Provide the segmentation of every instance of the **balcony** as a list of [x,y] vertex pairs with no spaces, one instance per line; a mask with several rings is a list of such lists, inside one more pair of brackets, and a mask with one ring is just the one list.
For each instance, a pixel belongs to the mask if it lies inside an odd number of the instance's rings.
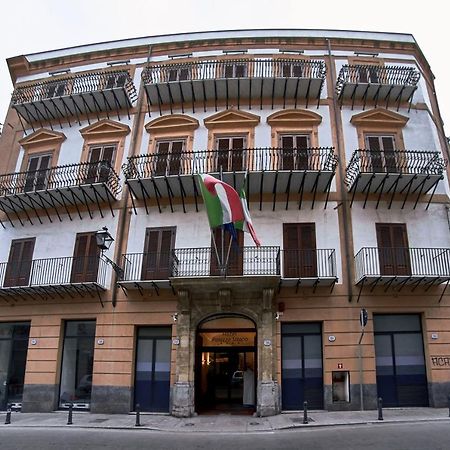
[[71,298],[97,295],[101,302],[100,292],[106,290],[106,281],[107,265],[104,260],[97,256],[95,257],[69,257],[47,258],[24,261],[16,261],[0,263],[0,297],[9,302],[11,297],[15,302],[17,298],[35,300],[39,298],[43,300],[58,298],[63,298],[67,295]]
[[364,110],[366,103],[378,105],[382,104],[388,109],[390,102],[397,103],[397,110],[403,102],[411,102],[421,74],[415,69],[410,67],[394,66],[358,65],[344,65],[341,69],[339,73],[336,85],[336,92],[341,105],[345,102],[351,102],[352,110],[355,102],[362,102]]
[[[23,226],[25,218],[32,224],[37,220],[40,224],[45,214],[52,223],[52,214],[56,214],[59,220],[62,221],[60,211],[63,210],[71,220],[75,210],[81,220],[83,218],[80,205],[86,209],[92,220],[93,214],[93,209],[97,209],[102,217],[104,205],[108,205],[110,212],[114,216],[112,202],[116,200],[120,191],[119,178],[108,161],[100,161],[52,167],[47,169],[0,175],[0,208],[13,228],[15,219]],[[5,229],[4,224],[0,222]]]
[[88,120],[91,114],[96,115],[99,121],[99,113],[106,113],[108,117],[110,112],[115,112],[120,121],[120,110],[126,110],[129,117],[129,111],[137,97],[136,90],[129,72],[125,69],[115,71],[103,71],[71,75],[61,78],[35,82],[22,86],[17,87],[14,91],[12,97],[12,105],[21,117],[32,126],[37,123],[44,128],[44,122],[48,122],[51,126],[52,121],[59,121],[61,126],[61,119],[65,119],[70,123],[71,117],[81,125],[81,116],[87,116]]
[[263,247],[242,247],[237,250],[234,246],[230,253],[227,264],[221,265],[216,256],[215,250],[209,247],[197,248],[185,248],[175,249],[171,252],[145,253],[132,253],[123,255],[124,276],[119,285],[126,289],[138,289],[142,295],[145,290],[154,289],[159,295],[159,290],[190,281],[198,284],[200,279],[212,279],[211,283],[216,284],[222,282],[217,278],[238,281],[243,277],[250,277],[254,284],[256,278],[276,277],[278,281],[280,272],[280,248],[275,246],[267,246]]
[[330,286],[333,288],[338,279],[336,267],[336,254],[334,249],[283,249],[283,273],[281,282],[282,286],[296,286],[296,292],[301,287],[313,287],[313,292],[319,286]]
[[440,284],[450,280],[450,248],[409,248],[403,247],[391,248],[363,247],[355,256],[356,277],[355,284],[361,288],[365,285],[370,285],[372,291],[377,285],[384,286],[386,291],[391,285],[399,290],[408,285],[415,289],[420,285],[426,286],[428,290],[431,286]]
[[144,70],[142,76],[147,95],[149,111],[158,108],[160,114],[169,107],[171,112],[175,105],[180,105],[184,114],[184,107],[191,107],[194,114],[196,102],[204,105],[213,102],[217,111],[219,103],[225,102],[227,110],[231,101],[239,109],[241,105],[249,108],[256,107],[262,108],[263,104],[269,102],[273,109],[275,100],[283,103],[283,108],[288,104],[296,108],[299,101],[304,101],[307,107],[310,100],[319,101],[326,74],[326,67],[323,61],[292,59],[278,59],[261,58],[253,59],[217,60],[151,65]]
[[[378,194],[377,208],[383,194],[390,195],[389,208],[391,207],[394,197],[397,193],[403,195],[403,208],[410,195],[415,199],[414,210],[421,195],[433,190],[433,195],[439,181],[443,178],[443,173],[446,163],[439,152],[427,151],[405,151],[355,150],[346,171],[346,185],[352,194],[352,205],[356,193],[365,193],[365,207],[369,194]],[[427,210],[431,201],[432,195],[427,206]]]
[[265,148],[230,150],[226,151],[212,150],[197,152],[183,152],[175,154],[150,154],[131,157],[123,168],[127,183],[132,193],[132,200],[138,199],[143,201],[148,215],[148,199],[156,202],[161,213],[160,199],[164,198],[169,200],[171,211],[174,211],[173,199],[181,198],[183,211],[186,212],[186,199],[193,196],[198,211],[199,191],[196,180],[196,173],[208,173],[222,179],[238,190],[242,188],[245,175],[248,171],[246,191],[248,197],[256,195],[259,199],[259,208],[262,209],[264,194],[272,195],[272,208],[275,209],[277,198],[281,197],[288,208],[290,200],[294,197],[301,209],[304,194],[310,195],[313,208],[317,194],[326,194],[327,201],[338,160],[332,147],[299,149]]

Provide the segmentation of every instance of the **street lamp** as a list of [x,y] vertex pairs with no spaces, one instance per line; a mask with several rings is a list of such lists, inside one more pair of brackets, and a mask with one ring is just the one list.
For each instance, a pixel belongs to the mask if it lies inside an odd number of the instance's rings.
[[97,247],[101,250],[101,254],[107,263],[111,265],[116,274],[118,279],[122,279],[124,274],[124,270],[113,261],[105,255],[104,256],[104,251],[109,249],[114,239],[108,231],[108,229],[106,226],[96,232],[96,241]]

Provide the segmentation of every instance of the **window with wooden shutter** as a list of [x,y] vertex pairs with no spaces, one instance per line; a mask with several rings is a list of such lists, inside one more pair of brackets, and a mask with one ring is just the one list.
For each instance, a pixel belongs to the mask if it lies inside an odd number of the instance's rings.
[[244,235],[242,230],[236,230],[237,236],[237,242],[231,242],[231,234],[226,230],[222,230],[222,228],[216,228],[213,232],[213,236],[211,240],[211,261],[210,274],[213,276],[219,276],[224,274],[221,271],[221,265],[226,265],[226,275],[233,276],[238,276],[243,274],[243,253]]
[[11,246],[3,285],[4,287],[23,286],[29,285],[32,265],[32,260],[35,242],[35,238],[29,239],[13,240]]
[[85,183],[96,183],[105,182],[108,180],[111,169],[113,167],[115,155],[116,147],[117,146],[109,144],[107,145],[90,146],[89,155],[89,163],[86,177],[85,178]]
[[310,138],[309,134],[284,134],[280,136],[280,146],[282,150],[282,165],[281,170],[303,170],[314,169],[313,162],[309,156],[311,153],[309,149],[310,145]]
[[182,153],[185,149],[186,140],[182,139],[178,139],[176,140],[171,140],[157,141],[156,146],[156,153],[154,161],[155,161],[154,169],[155,175],[161,176],[170,175],[175,175],[180,174]]
[[411,274],[411,268],[407,235],[406,224],[389,224],[377,223],[376,228],[380,269],[380,274],[387,276],[391,275],[396,276],[406,276]]
[[245,170],[244,150],[246,143],[245,137],[241,136],[231,136],[227,137],[220,137],[216,138],[217,162],[215,170],[218,171],[230,172],[235,171],[241,171]]
[[292,224],[283,224],[283,237],[284,259],[284,278],[312,278],[317,277],[317,252],[316,248],[315,223],[294,223]]
[[97,282],[100,251],[96,242],[95,232],[91,233],[80,233],[76,235],[71,276],[71,283]]
[[52,157],[52,154],[43,154],[29,157],[24,188],[24,192],[29,192],[41,190],[46,189],[49,175],[49,169]]
[[141,276],[142,280],[158,280],[167,279],[172,275],[173,257],[173,252],[175,241],[176,227],[164,227],[162,228],[147,228],[146,231],[142,270]]
[[398,166],[395,141],[394,136],[384,135],[366,135],[365,138],[366,142],[366,146],[369,151],[371,164],[373,172],[379,172],[383,173],[388,172],[398,172],[399,170]]

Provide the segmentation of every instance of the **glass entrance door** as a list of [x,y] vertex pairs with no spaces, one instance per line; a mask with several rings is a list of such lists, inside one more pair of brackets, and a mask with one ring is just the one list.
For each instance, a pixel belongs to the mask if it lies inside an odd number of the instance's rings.
[[0,410],[5,410],[9,403],[19,406],[22,400],[26,363],[30,325],[27,323],[2,323],[0,326]]
[[172,332],[171,327],[142,327],[138,329],[138,335],[136,361],[134,406],[139,404],[141,411],[154,412],[169,412],[170,380],[171,340]]
[[316,409],[323,409],[323,380],[321,327],[320,323],[291,323],[293,324],[282,324],[282,408],[286,410],[296,410],[303,409],[303,402],[307,400],[309,408]]
[[378,396],[383,398],[383,405],[390,407],[428,406],[428,393],[421,324],[419,315],[408,315],[374,315],[377,391]]

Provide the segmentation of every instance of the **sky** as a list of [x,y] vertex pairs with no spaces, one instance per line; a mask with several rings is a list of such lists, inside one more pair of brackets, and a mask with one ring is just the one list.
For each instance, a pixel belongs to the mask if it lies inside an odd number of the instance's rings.
[[0,6],[0,124],[4,121],[13,88],[6,62],[9,57],[85,44],[138,37],[185,32],[221,30],[275,28],[318,29],[330,29],[408,33],[413,34],[429,63],[435,77],[436,90],[446,135],[450,136],[450,78],[448,72],[450,64],[446,61],[449,23],[443,0],[429,0],[425,3],[389,0],[377,0],[377,2],[324,0],[309,1],[295,0],[164,0],[158,2],[149,0],[74,0],[70,2],[62,0],[21,0],[3,2]]

